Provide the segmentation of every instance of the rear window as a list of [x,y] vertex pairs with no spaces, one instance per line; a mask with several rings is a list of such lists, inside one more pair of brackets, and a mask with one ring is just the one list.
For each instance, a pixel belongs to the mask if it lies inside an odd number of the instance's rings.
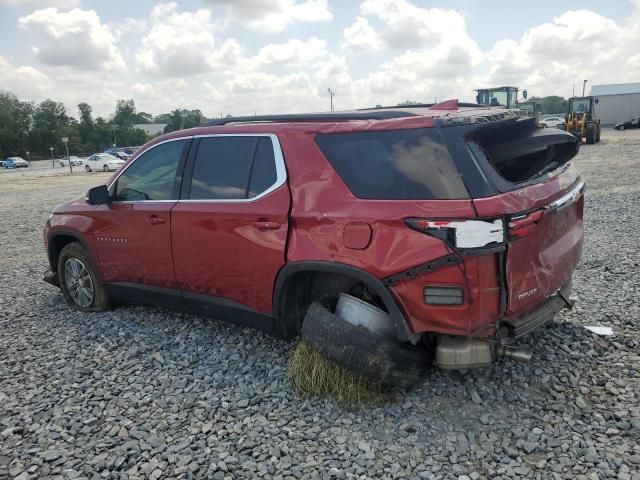
[[316,141],[325,156],[352,193],[359,198],[400,200],[457,199],[468,198],[468,193],[457,169],[436,128],[332,134],[324,134],[316,136]]
[[[579,143],[574,136],[562,130],[556,129],[544,129],[536,128],[534,119],[512,123],[498,123],[480,128],[475,135],[474,141],[484,153],[493,167],[502,178],[513,184],[529,183],[544,180],[552,172],[556,171],[574,157],[578,151]],[[472,148],[475,154],[477,149]]]

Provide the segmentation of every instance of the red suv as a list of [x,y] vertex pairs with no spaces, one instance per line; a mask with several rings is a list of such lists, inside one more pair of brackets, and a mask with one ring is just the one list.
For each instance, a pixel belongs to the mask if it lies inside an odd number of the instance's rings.
[[168,306],[247,325],[290,339],[299,335],[329,357],[372,378],[391,384],[412,384],[433,358],[442,368],[465,368],[486,365],[499,354],[526,360],[528,352],[513,341],[549,320],[559,309],[570,306],[571,276],[579,261],[583,242],[583,182],[570,163],[580,147],[577,138],[561,130],[537,128],[536,121],[517,112],[449,101],[439,104],[324,114],[229,118],[159,137],[145,145],[104,185],[91,189],[86,196],[55,207],[43,232],[51,268],[44,280],[60,287],[67,302],[81,311],[97,311],[122,301]]

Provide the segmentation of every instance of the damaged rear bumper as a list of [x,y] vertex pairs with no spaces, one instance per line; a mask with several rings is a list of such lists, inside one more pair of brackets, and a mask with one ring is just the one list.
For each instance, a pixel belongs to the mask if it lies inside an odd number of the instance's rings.
[[571,290],[571,282],[568,282],[553,296],[549,298],[537,309],[525,315],[515,319],[502,322],[502,324],[508,328],[510,337],[517,339],[530,333],[550,320],[560,311],[565,308],[571,308],[574,302],[570,300]]
[[477,368],[489,366],[493,360],[501,356],[517,361],[528,361],[532,355],[530,347],[520,347],[512,346],[510,341],[530,333],[550,320],[563,308],[572,308],[574,301],[569,298],[571,291],[571,282],[568,282],[553,296],[548,299],[537,309],[523,316],[503,321],[499,337],[479,338],[443,335],[438,338],[436,349],[436,364],[442,369],[460,369]]

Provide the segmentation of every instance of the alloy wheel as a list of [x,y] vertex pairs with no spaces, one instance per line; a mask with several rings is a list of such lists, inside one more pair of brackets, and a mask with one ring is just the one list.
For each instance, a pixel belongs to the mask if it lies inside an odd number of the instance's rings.
[[79,306],[85,308],[91,306],[95,295],[93,282],[90,274],[84,263],[76,257],[72,257],[65,261],[64,271],[64,275],[66,286],[74,302]]

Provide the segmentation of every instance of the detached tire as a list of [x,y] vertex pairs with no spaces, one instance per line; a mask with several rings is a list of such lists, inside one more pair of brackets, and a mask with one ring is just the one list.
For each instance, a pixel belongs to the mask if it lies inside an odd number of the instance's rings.
[[91,257],[82,245],[78,242],[74,242],[65,246],[60,253],[58,260],[58,277],[61,291],[67,303],[74,308],[81,311],[90,312],[103,311],[109,308],[108,298],[105,289],[100,280]]
[[432,357],[426,349],[420,349],[374,333],[360,326],[355,326],[332,313],[328,307],[315,301],[308,309],[301,330],[301,338],[314,349],[330,360],[343,367],[356,372],[371,381],[404,388],[414,387],[421,382],[432,363]]

